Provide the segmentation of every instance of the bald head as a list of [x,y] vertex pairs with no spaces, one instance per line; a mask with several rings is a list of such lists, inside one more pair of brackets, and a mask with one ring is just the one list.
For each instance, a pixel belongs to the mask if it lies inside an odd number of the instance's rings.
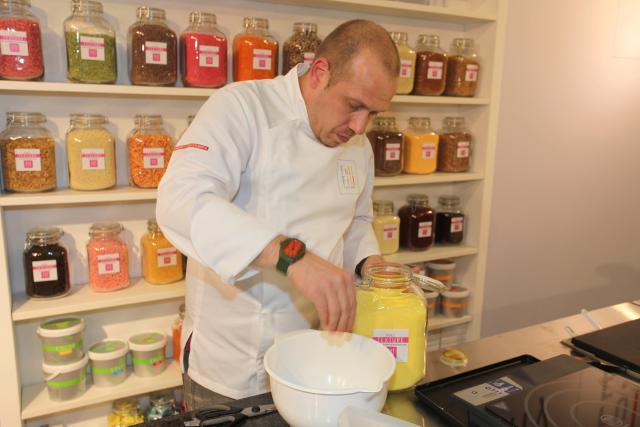
[[349,76],[351,61],[362,52],[366,50],[374,53],[374,57],[378,59],[379,63],[390,78],[396,78],[399,74],[400,62],[398,52],[395,44],[385,29],[372,21],[362,20],[352,20],[342,24],[332,31],[324,40],[316,53],[316,57],[324,57],[329,61],[331,74],[330,85]]

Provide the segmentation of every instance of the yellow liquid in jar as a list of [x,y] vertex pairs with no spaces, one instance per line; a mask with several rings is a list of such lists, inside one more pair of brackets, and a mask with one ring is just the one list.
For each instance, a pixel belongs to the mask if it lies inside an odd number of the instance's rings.
[[399,247],[399,237],[400,217],[393,215],[381,215],[379,216],[375,216],[372,222],[373,229],[380,248],[381,254],[384,255],[392,254],[398,251]]
[[416,52],[406,45],[397,45],[401,65],[400,74],[398,79],[397,94],[408,94],[412,92],[414,84],[416,59]]
[[404,131],[404,167],[403,171],[406,173],[421,174],[427,174],[435,172],[437,167],[439,135],[434,132],[420,133],[416,133],[410,130]]

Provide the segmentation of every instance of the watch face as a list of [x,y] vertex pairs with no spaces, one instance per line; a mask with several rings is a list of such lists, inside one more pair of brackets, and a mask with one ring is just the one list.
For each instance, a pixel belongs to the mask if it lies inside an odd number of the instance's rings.
[[283,253],[287,256],[293,258],[297,256],[303,248],[303,246],[302,242],[296,239],[290,239],[286,244],[283,249]]

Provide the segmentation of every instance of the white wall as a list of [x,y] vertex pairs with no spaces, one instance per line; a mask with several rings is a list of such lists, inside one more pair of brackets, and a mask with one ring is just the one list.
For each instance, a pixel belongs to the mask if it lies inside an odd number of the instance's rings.
[[[640,298],[640,52],[640,0],[511,0],[509,12],[495,178],[482,334],[489,335],[575,313],[582,307],[589,309]],[[636,12],[636,18],[619,20],[620,7],[624,17]],[[625,50],[630,59],[613,55]],[[635,27],[619,27],[634,21]]]

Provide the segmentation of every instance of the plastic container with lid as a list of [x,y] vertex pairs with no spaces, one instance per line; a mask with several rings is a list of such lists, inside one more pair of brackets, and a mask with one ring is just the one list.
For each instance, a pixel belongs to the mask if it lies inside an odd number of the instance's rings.
[[429,315],[435,315],[438,311],[438,303],[440,294],[438,292],[432,291],[424,291],[424,292],[426,303],[427,308]]
[[[455,270],[456,264],[454,260],[450,259],[442,259],[430,261],[426,263],[427,271],[427,276],[437,280],[448,286],[452,285],[455,279]],[[436,228],[438,225],[437,220],[436,222]],[[436,236],[437,239],[437,233]]]
[[42,78],[44,74],[44,66],[40,25],[39,21],[31,12],[31,0],[3,0],[0,4],[0,78],[14,80],[37,80]]
[[141,410],[139,402],[137,398],[125,398],[113,402],[112,408],[112,412],[108,417],[108,427],[127,427],[137,425],[145,422],[144,416]]
[[218,29],[216,14],[204,12],[191,12],[189,18],[189,25],[182,33],[180,37],[180,50],[182,82],[185,86],[214,88],[222,86],[227,82],[227,36]]
[[48,365],[66,365],[74,363],[82,359],[84,355],[83,345],[83,341],[85,325],[84,320],[78,317],[66,317],[64,318],[58,318],[46,321],[40,324],[36,332],[41,341],[41,346],[43,353],[43,362]]
[[413,193],[408,195],[407,200],[407,204],[399,210],[398,215],[400,218],[400,245],[408,249],[418,251],[425,250],[432,246],[434,239],[434,227],[435,215],[433,210],[429,205],[429,198],[424,194],[419,194]]
[[116,160],[115,139],[112,133],[105,128],[107,121],[105,116],[97,114],[72,114],[70,120],[70,127],[66,134],[66,146],[69,174],[69,187],[75,190],[99,190],[111,188],[116,185]]
[[394,206],[392,201],[384,200],[374,200],[373,203],[374,218],[372,222],[373,229],[380,248],[381,254],[386,255],[397,252],[399,248],[399,238],[400,218],[394,214]]
[[186,310],[185,304],[180,304],[178,314],[175,319],[172,325],[172,343],[173,357],[176,362],[180,362],[181,356],[181,344],[182,328],[185,316]]
[[315,54],[321,43],[321,39],[317,36],[317,25],[313,23],[308,23],[298,22],[293,24],[293,35],[283,43],[283,58],[282,75],[287,73],[299,63],[311,64],[315,58]]
[[122,225],[116,222],[103,222],[94,224],[90,227],[89,234],[90,238],[87,244],[87,260],[89,271],[89,279],[88,283],[92,290],[99,292],[108,292],[117,290],[128,287],[130,282],[129,273],[129,263],[128,248],[126,243],[119,236],[123,229]]
[[164,128],[162,116],[140,114],[135,116],[135,127],[128,135],[127,143],[129,156],[130,185],[142,188],[156,188],[165,172],[173,150],[173,139]]
[[72,15],[64,21],[64,30],[67,60],[67,78],[72,81],[84,83],[114,83],[117,78],[116,36],[113,27],[104,17],[102,3],[94,0],[71,0]]
[[128,351],[128,346],[126,342],[119,340],[105,340],[91,346],[88,352],[89,359],[91,360],[91,369],[94,385],[101,387],[111,387],[122,383],[127,378],[127,372],[126,359]]
[[473,39],[464,38],[455,38],[452,43],[447,62],[447,74],[445,94],[452,96],[471,97],[475,95],[479,78],[480,66]]
[[39,113],[25,112],[7,112],[6,117],[7,123],[6,128],[0,135],[0,153],[2,160],[3,182],[4,190],[10,192],[39,192],[53,190],[56,186],[55,142],[52,136],[44,126],[47,117]]
[[438,171],[447,172],[467,172],[470,168],[470,159],[472,152],[472,135],[465,125],[465,121],[463,117],[445,117],[443,121],[443,127],[440,132],[440,136],[438,156]]
[[147,223],[147,232],[141,237],[142,261],[142,266],[143,276],[146,281],[152,284],[165,284],[175,282],[183,278],[182,255],[166,238],[160,229],[155,219],[149,219]]
[[244,32],[235,36],[233,43],[233,63],[234,67],[233,71],[234,81],[238,81],[273,78],[277,75],[278,65],[278,43],[269,32],[269,24],[267,19],[254,17],[244,17],[243,22]]
[[71,284],[69,270],[68,250],[60,240],[63,234],[62,228],[54,227],[38,227],[30,229],[27,233],[25,247],[23,253],[23,262],[26,290],[27,295],[32,298],[54,298],[66,295],[71,290]]
[[396,129],[396,122],[394,117],[383,116],[374,118],[373,128],[366,134],[372,146],[374,154],[375,172],[375,176],[394,176],[400,174],[403,169],[403,133]]
[[429,117],[411,117],[409,120],[409,127],[404,132],[404,161],[403,172],[414,174],[427,174],[435,172],[437,168],[437,158],[439,139],[439,135],[431,129],[431,123]]
[[444,50],[440,48],[440,41],[439,36],[423,34],[419,36],[416,48],[417,53],[415,79],[413,94],[428,96],[438,96],[443,94],[445,90],[447,73],[447,54]]
[[470,292],[469,288],[455,283],[449,290],[442,293],[442,303],[441,301],[443,315],[447,317],[461,317],[467,314],[469,301]]
[[178,49],[176,33],[167,26],[164,9],[143,6],[136,9],[137,21],[129,27],[128,33],[129,61],[129,74],[132,85],[173,86],[177,82],[178,68],[177,54]]
[[163,390],[154,392],[150,396],[149,403],[149,407],[146,414],[145,421],[148,422],[159,420],[166,417],[180,413],[177,409],[176,400],[172,390]]
[[412,92],[414,86],[414,82],[416,61],[416,51],[411,48],[408,44],[408,34],[405,32],[397,32],[393,31],[388,33],[396,45],[400,60],[400,70],[397,87],[397,94],[408,94]]
[[449,244],[461,244],[464,238],[464,230],[465,216],[460,209],[460,197],[453,195],[445,195],[438,197],[439,204],[436,217],[436,243]]
[[54,401],[65,401],[74,399],[82,395],[86,390],[86,370],[88,362],[88,358],[85,354],[81,359],[72,363],[65,365],[52,365],[45,363],[42,364],[42,369],[45,376],[49,398]]
[[158,375],[163,372],[166,366],[165,349],[167,342],[167,338],[164,333],[156,331],[152,331],[134,335],[129,338],[129,347],[132,352],[132,359],[135,376],[143,377],[152,377]]

